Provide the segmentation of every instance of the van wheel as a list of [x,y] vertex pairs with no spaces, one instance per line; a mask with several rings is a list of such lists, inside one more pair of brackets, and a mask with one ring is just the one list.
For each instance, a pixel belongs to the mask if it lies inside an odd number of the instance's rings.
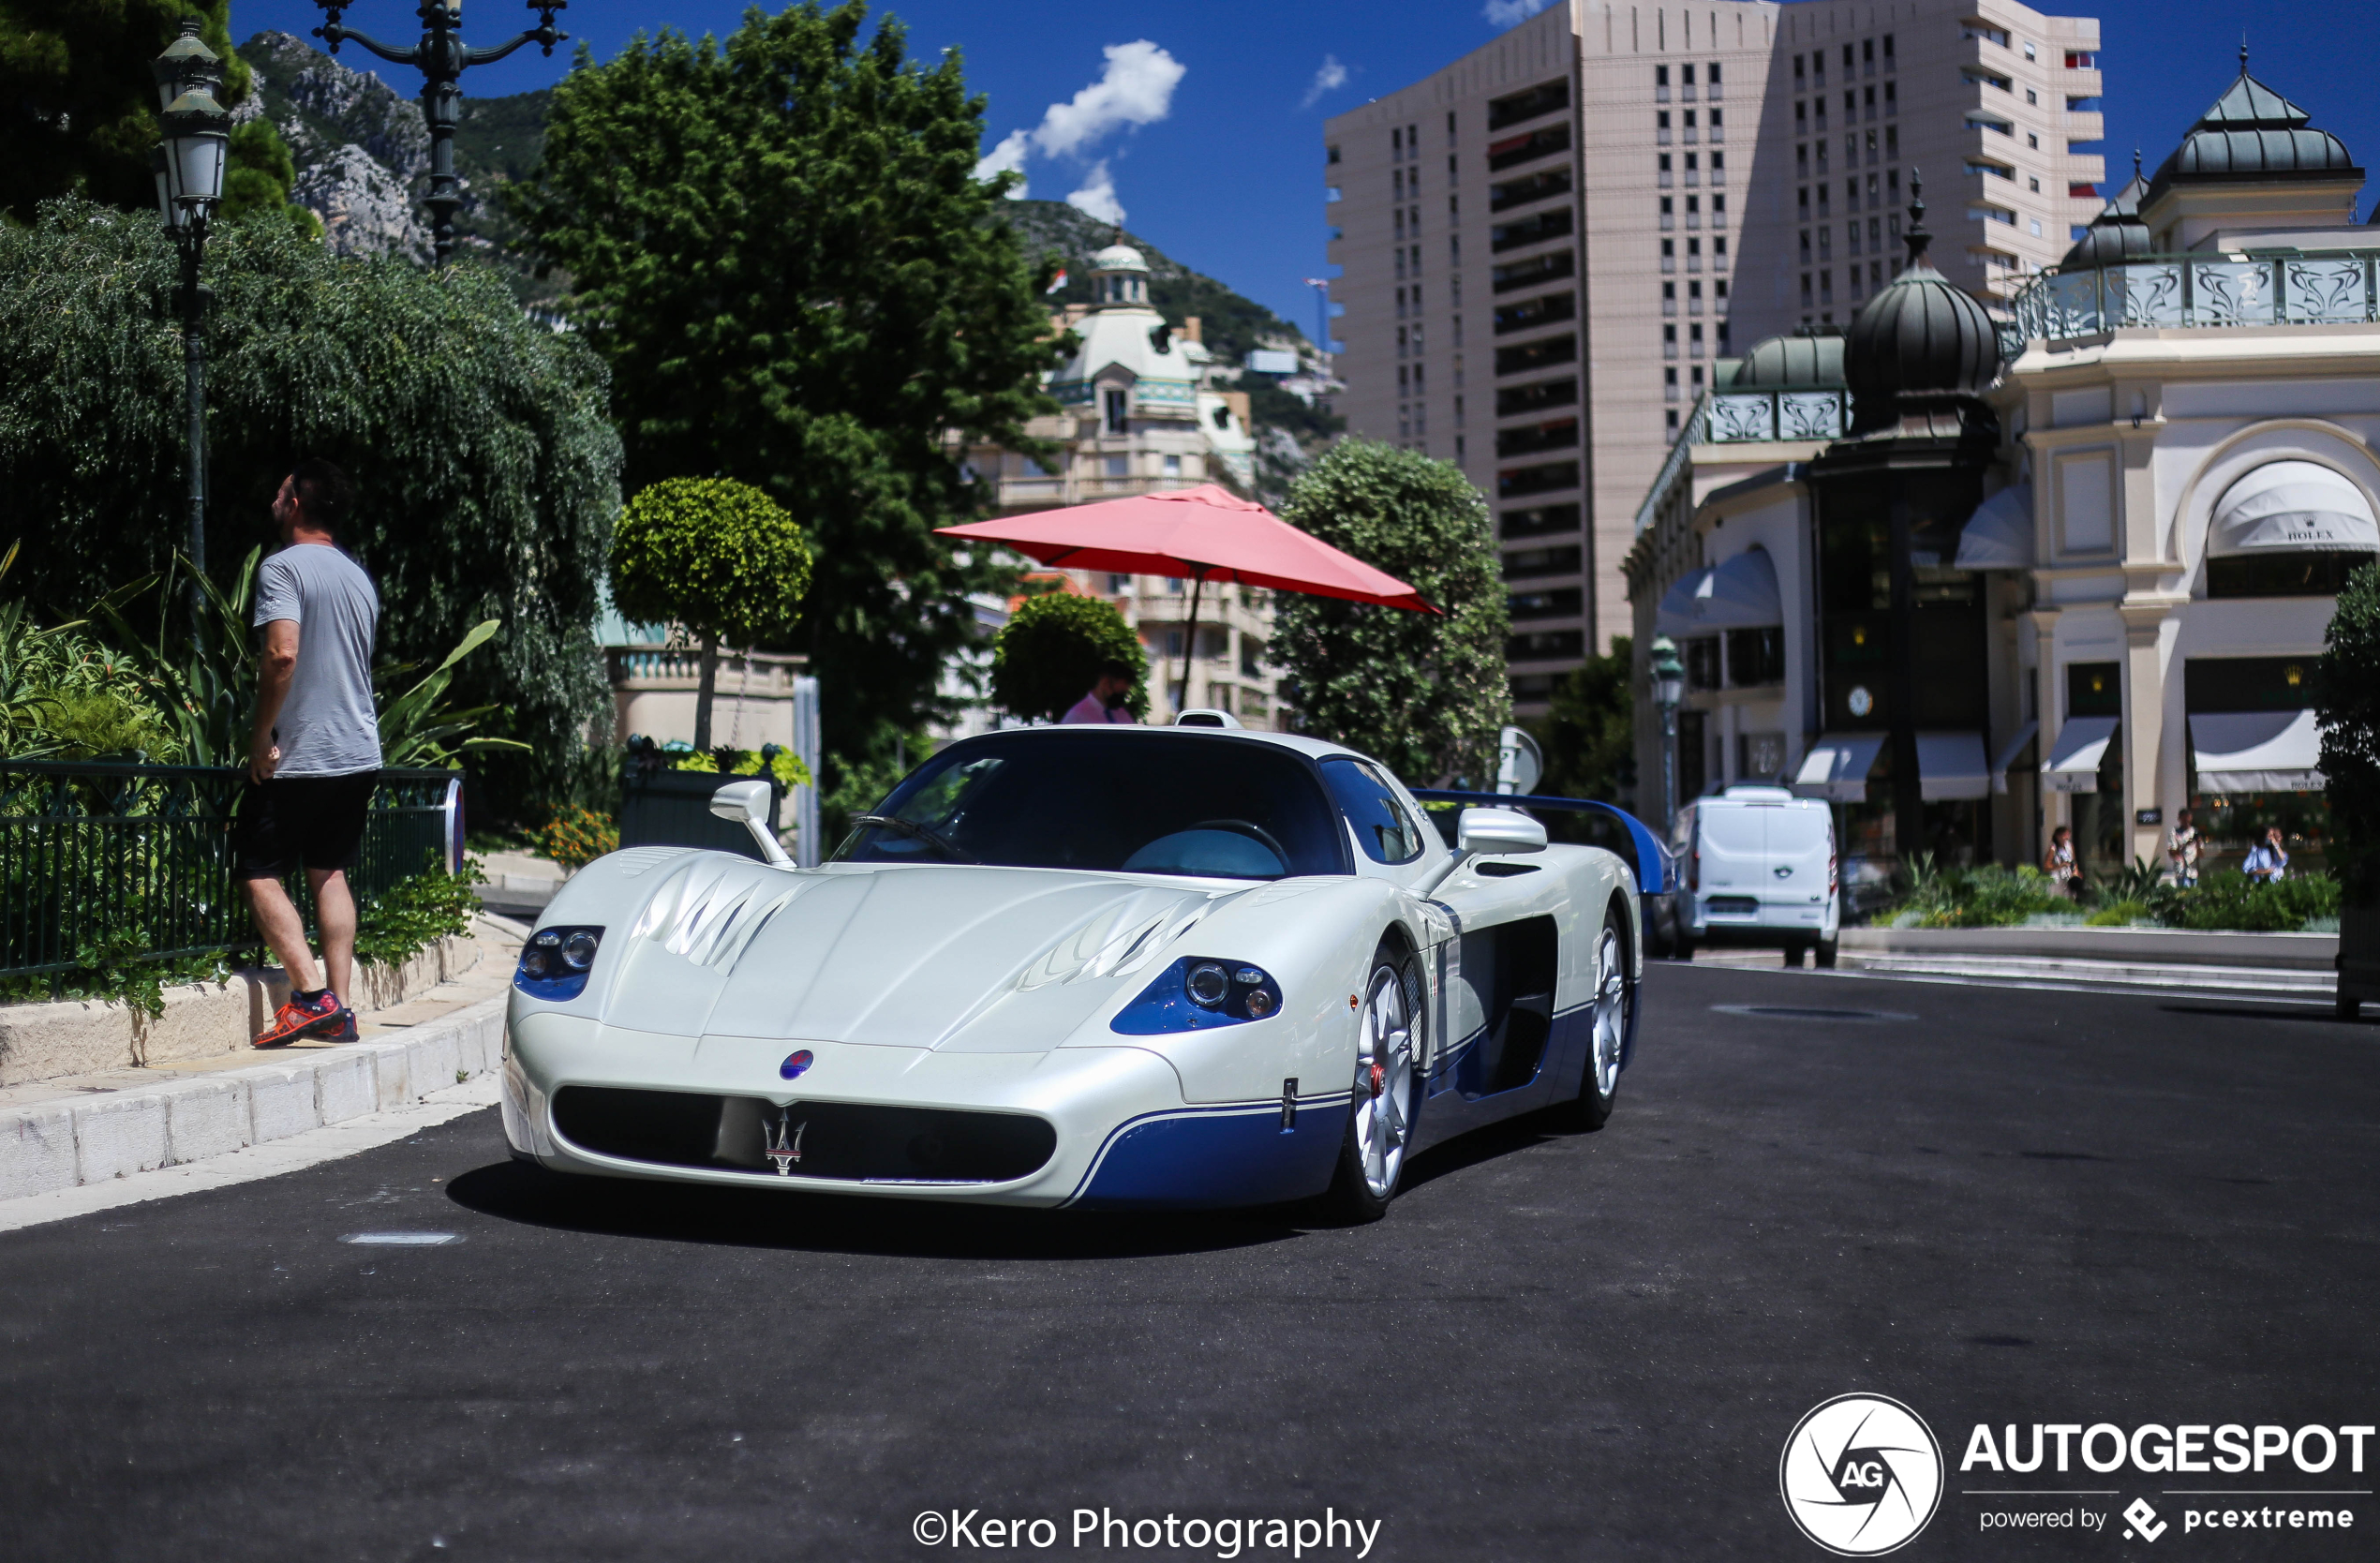
[[1797,969],[1803,966],[1812,945],[1799,942],[1787,944],[1783,948],[1782,960],[1783,966],[1790,969]]
[[1815,965],[1822,969],[1836,969],[1837,962],[1837,941],[1821,941],[1814,946]]

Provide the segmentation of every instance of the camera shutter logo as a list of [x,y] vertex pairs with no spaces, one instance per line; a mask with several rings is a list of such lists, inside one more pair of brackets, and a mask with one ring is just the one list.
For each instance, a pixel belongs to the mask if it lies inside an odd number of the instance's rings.
[[1851,1393],[1825,1402],[1806,1414],[1789,1435],[1779,1466],[1780,1490],[1790,1516],[1809,1540],[1837,1556],[1865,1557],[1890,1553],[1919,1535],[1937,1511],[1945,1481],[1940,1445],[1922,1418],[1905,1405],[1886,1397]]

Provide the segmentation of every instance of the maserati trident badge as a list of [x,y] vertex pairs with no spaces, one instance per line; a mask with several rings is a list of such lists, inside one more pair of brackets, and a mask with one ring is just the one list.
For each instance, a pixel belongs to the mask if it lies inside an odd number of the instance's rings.
[[773,1134],[764,1121],[765,1153],[781,1177],[791,1177],[792,1168],[802,1160],[802,1139],[808,1124],[789,1125],[790,1110],[790,1107],[781,1110]]

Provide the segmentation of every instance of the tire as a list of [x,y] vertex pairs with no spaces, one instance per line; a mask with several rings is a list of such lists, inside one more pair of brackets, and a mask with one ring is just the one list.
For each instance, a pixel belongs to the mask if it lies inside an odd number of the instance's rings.
[[1786,945],[1783,949],[1782,963],[1785,968],[1798,969],[1803,966],[1813,946],[1807,943],[1796,942]]
[[1673,959],[1689,963],[1694,958],[1697,944],[1689,937],[1682,935],[1673,945]]
[[1822,941],[1814,945],[1814,964],[1821,969],[1836,969],[1837,961],[1837,943],[1834,941]]
[[1616,904],[1609,911],[1597,945],[1596,994],[1591,1006],[1589,1049],[1577,1097],[1558,1106],[1553,1115],[1558,1127],[1574,1132],[1595,1132],[1607,1124],[1615,1104],[1621,1068],[1636,1010],[1637,986],[1629,955],[1625,914]]
[[1317,1202],[1320,1215],[1333,1225],[1361,1225],[1383,1217],[1401,1180],[1416,1097],[1413,991],[1405,960],[1384,940],[1370,960],[1357,1026],[1358,1046],[1349,1115],[1331,1186]]

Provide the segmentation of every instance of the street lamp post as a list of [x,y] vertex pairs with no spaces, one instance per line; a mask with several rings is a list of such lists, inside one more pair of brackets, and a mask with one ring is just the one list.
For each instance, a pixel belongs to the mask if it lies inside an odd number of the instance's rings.
[[436,262],[441,267],[449,260],[454,238],[454,215],[461,203],[453,144],[460,122],[460,76],[467,67],[498,61],[527,43],[539,43],[549,57],[556,44],[569,37],[555,27],[553,13],[567,7],[567,0],[528,0],[528,8],[541,12],[541,25],[491,48],[467,48],[460,38],[461,0],[422,0],[416,12],[425,29],[417,46],[395,50],[341,23],[341,15],[353,0],[315,0],[326,13],[326,23],[313,31],[335,56],[342,42],[351,40],[386,62],[417,67],[425,79],[419,101],[432,140],[430,188],[424,201],[432,216]]
[[1677,808],[1675,775],[1676,714],[1684,696],[1685,672],[1673,642],[1667,636],[1659,636],[1650,644],[1650,668],[1654,699],[1662,718],[1663,817],[1665,836],[1674,825]]
[[181,267],[177,299],[184,335],[187,427],[189,597],[194,645],[199,639],[204,606],[206,473],[204,417],[205,345],[204,312],[207,295],[199,279],[210,219],[221,197],[231,119],[216,97],[222,82],[222,60],[200,39],[198,19],[185,19],[179,37],[151,64],[160,101],[162,141],[151,163],[161,212],[178,253]]

